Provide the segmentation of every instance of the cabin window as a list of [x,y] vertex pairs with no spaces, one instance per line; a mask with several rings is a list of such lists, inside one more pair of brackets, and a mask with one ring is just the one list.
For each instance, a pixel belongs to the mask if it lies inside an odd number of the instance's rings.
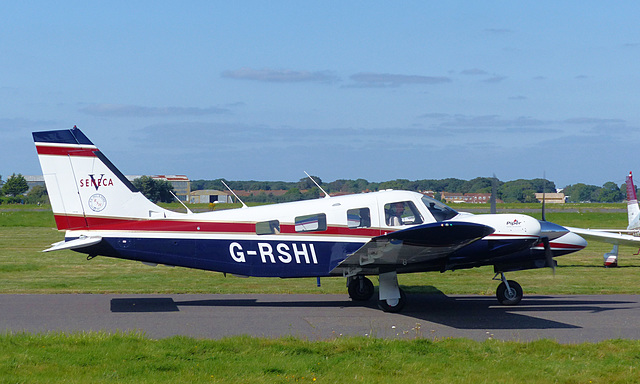
[[280,232],[280,225],[278,220],[273,220],[269,221],[261,222],[256,223],[256,234],[260,235],[275,234],[279,234]]
[[391,203],[384,205],[385,221],[388,226],[401,226],[406,225],[419,224],[423,222],[421,215],[415,206],[411,201],[402,201]]
[[371,226],[371,219],[370,212],[369,208],[359,208],[355,209],[351,209],[347,211],[347,218],[348,228],[365,228]]
[[324,214],[313,214],[311,215],[300,216],[295,218],[295,228],[296,232],[321,231],[327,230],[326,215]]

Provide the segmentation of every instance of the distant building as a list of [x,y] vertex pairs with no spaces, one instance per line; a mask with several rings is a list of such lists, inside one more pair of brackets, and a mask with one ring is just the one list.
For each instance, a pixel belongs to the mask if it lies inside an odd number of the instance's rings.
[[[189,201],[190,187],[190,181],[187,176],[183,175],[147,175],[151,178],[157,180],[163,180],[167,181],[172,185],[174,189],[173,191],[180,201],[186,202]],[[143,176],[144,175],[124,175],[130,181],[132,181]]]
[[[441,192],[441,199],[448,203],[472,203],[476,204],[489,203],[491,198],[491,193],[459,193]],[[503,201],[499,199],[495,199],[497,203],[502,203]]]
[[231,193],[217,190],[198,190],[189,193],[189,203],[193,204],[202,203],[234,203]]
[[541,202],[543,201],[543,195],[544,197],[545,203],[561,203],[559,204],[565,203],[566,199],[564,193],[535,193],[535,196],[538,201]]
[[435,198],[436,192],[432,191],[428,190],[430,191],[421,191],[421,193],[431,198]]
[[[29,187],[29,191],[35,186],[39,185],[44,187],[45,185],[44,176],[40,175],[23,175],[23,176],[27,182],[27,184]],[[2,185],[0,182],[0,186]]]
[[154,176],[150,176],[154,179],[161,180],[165,180],[169,182],[173,186],[175,195],[181,200],[185,202],[189,200],[191,190],[190,189],[190,181],[187,176],[183,175],[158,175]]

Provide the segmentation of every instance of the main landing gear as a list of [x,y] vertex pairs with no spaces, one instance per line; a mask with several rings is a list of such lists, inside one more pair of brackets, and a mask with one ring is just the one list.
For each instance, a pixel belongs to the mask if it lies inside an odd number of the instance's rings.
[[[517,305],[522,299],[523,295],[523,291],[520,285],[515,281],[506,279],[505,275],[501,271],[500,276],[501,283],[498,287],[496,292],[496,296],[501,305],[510,305],[508,306]],[[495,278],[499,275],[497,273],[493,280],[499,280]]]
[[[398,287],[397,275],[395,271],[393,272],[381,273],[379,276],[379,292],[378,307],[386,312],[396,313],[401,311],[404,307],[406,303],[406,293]],[[511,306],[516,305],[523,299],[523,291],[521,286],[515,280],[507,280],[503,272],[494,275],[494,280],[501,280],[496,292],[496,296],[500,304]],[[358,275],[347,278],[347,282],[348,292],[351,299],[355,301],[368,301],[374,294],[374,286],[370,279],[361,275]]]
[[348,278],[347,284],[349,296],[355,301],[367,301],[373,296],[374,292],[374,286],[370,279],[364,276],[359,275]]
[[[379,292],[378,307],[386,312],[396,313],[401,311],[404,307],[406,303],[406,296],[403,290],[398,287],[397,275],[394,270],[393,272],[381,273],[379,276]],[[358,275],[348,278],[347,282],[348,292],[351,299],[355,301],[365,301],[370,299],[374,293],[374,287],[372,282],[365,276]]]

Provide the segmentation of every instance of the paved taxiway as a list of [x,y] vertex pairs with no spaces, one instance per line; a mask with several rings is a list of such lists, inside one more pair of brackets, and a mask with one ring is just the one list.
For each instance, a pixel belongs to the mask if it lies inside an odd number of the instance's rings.
[[94,294],[56,294],[52,295],[0,295],[0,332],[93,331],[140,331],[153,338],[185,335],[200,338],[216,338],[242,334],[270,337],[289,335],[314,340],[350,335],[368,336],[384,338],[433,338],[464,337],[482,341],[490,337],[506,340],[533,340],[543,338],[553,339],[563,343],[573,343],[617,338],[640,339],[640,295],[582,295],[526,296],[520,305],[513,307],[499,306],[494,297],[482,296],[408,295],[409,301],[402,314],[384,313],[376,308],[374,301],[359,303],[350,301],[346,295],[151,295]]

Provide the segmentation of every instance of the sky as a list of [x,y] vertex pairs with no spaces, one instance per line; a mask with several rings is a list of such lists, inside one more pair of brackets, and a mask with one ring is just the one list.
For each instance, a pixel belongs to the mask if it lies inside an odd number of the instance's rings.
[[621,185],[629,171],[640,172],[636,153],[640,145],[640,3],[632,1],[609,2],[595,1],[350,1],[111,1],[56,1],[3,2],[0,14],[0,174],[5,181],[12,173],[41,174],[31,132],[79,127],[125,175],[185,174],[191,179],[298,181],[306,171],[327,181],[362,178],[371,181],[488,177],[494,174],[502,181],[547,177],[559,188],[578,182],[600,186],[611,180]]

